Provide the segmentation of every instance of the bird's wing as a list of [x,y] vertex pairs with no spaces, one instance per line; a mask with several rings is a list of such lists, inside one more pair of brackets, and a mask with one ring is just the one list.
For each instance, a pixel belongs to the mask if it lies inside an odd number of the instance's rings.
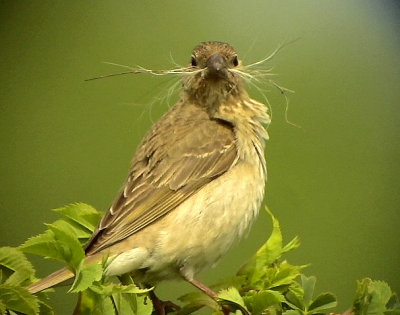
[[205,110],[193,104],[178,104],[170,111],[152,128],[139,147],[134,158],[129,176],[123,190],[112,206],[101,221],[99,226],[86,248],[87,254],[93,254],[118,242],[137,232],[173,210],[208,183],[230,169],[236,162],[238,158],[233,128],[230,124],[216,120],[211,120]]

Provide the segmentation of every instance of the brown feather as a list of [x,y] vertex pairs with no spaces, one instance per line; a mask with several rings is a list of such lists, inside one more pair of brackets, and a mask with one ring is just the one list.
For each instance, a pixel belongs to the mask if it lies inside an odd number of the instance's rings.
[[132,163],[130,175],[123,190],[101,222],[97,230],[85,249],[88,254],[94,254],[134,234],[165,215],[174,209],[209,182],[230,169],[237,159],[237,152],[233,127],[224,121],[210,118],[205,108],[194,104],[181,102],[176,105],[152,128],[139,147]]
[[63,268],[51,274],[45,278],[38,282],[34,283],[27,287],[28,291],[31,293],[36,293],[54,286],[65,282],[70,279],[74,277],[74,274],[69,270],[65,268]]

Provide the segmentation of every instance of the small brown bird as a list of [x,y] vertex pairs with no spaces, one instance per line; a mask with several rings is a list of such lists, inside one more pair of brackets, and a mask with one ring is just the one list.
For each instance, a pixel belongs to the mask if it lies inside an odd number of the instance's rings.
[[[244,69],[233,47],[228,44],[219,42],[203,42],[193,50],[190,66],[183,68],[183,88],[178,102],[153,126],[136,151],[127,180],[122,191],[103,218],[86,247],[87,262],[100,261],[106,255],[112,259],[106,270],[107,275],[118,275],[134,272],[135,281],[152,285],[166,279],[183,278],[213,298],[216,293],[194,278],[200,271],[215,264],[231,247],[235,241],[245,235],[257,215],[263,198],[266,178],[266,164],[264,154],[264,140],[269,137],[263,126],[271,122],[265,105],[250,98],[245,88]],[[53,286],[74,276],[70,270],[63,269],[30,286],[29,290],[34,293]]]

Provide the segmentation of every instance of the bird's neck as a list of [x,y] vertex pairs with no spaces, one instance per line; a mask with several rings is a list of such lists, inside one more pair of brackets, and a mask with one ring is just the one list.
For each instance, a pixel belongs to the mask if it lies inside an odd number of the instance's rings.
[[210,80],[198,80],[194,77],[188,77],[184,83],[183,89],[181,97],[184,101],[197,104],[212,112],[221,105],[233,99],[239,99],[243,92],[247,95],[242,82],[238,81]]
[[265,128],[270,122],[270,118],[267,112],[267,106],[257,101],[250,98],[245,89],[240,88],[240,86],[233,89],[229,92],[224,86],[217,87],[208,85],[204,85],[195,89],[187,89],[183,91],[181,96],[182,104],[187,102],[198,105],[207,111],[211,119],[219,119],[228,122],[233,126],[238,144],[238,152],[240,159],[261,164],[265,173],[264,141],[268,138],[268,134]]
[[239,155],[240,158],[251,163],[260,163],[265,175],[266,171],[266,167],[264,153],[264,143],[268,138],[268,134],[265,128],[270,122],[270,118],[267,112],[267,106],[257,101],[250,98],[247,94],[233,102],[224,103],[219,106],[219,110],[214,117],[228,121],[234,126],[235,133],[238,145]]

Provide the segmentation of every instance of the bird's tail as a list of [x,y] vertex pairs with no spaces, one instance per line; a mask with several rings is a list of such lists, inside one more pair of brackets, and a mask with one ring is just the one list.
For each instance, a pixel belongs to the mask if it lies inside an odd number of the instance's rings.
[[53,273],[39,281],[28,286],[27,288],[30,293],[36,293],[52,287],[74,277],[74,274],[69,270],[65,268],[63,268]]

